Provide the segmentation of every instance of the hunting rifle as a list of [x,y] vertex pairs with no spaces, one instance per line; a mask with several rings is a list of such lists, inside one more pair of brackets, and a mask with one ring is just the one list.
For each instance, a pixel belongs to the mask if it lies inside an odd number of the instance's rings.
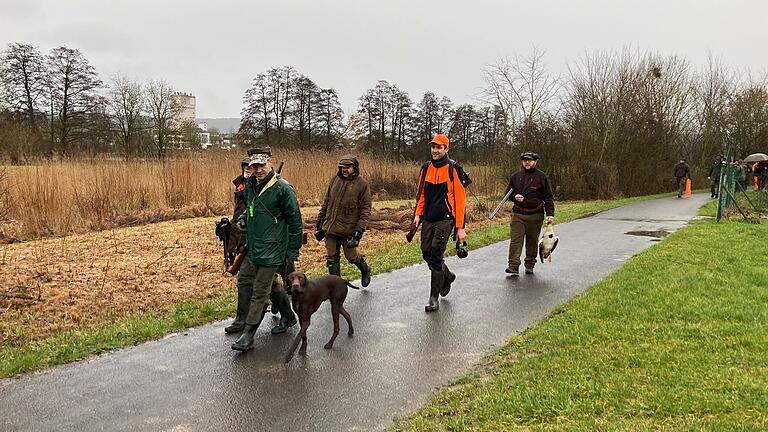
[[505,203],[508,201],[514,190],[514,188],[510,188],[510,189],[495,208],[494,209],[489,216],[489,219],[494,219]]
[[419,175],[419,183],[417,188],[416,201],[416,205],[414,209],[410,224],[409,230],[406,235],[406,239],[409,244],[412,241],[418,229],[422,222],[422,218],[419,218],[418,224],[413,222],[416,216],[416,208],[420,199],[424,187],[423,170],[427,170],[427,166],[422,166]]

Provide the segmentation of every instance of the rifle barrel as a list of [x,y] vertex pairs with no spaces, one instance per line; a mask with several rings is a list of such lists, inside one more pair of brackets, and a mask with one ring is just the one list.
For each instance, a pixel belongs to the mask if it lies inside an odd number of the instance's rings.
[[510,189],[495,208],[494,209],[489,216],[489,219],[494,219],[503,206],[510,197],[514,190],[515,189]]

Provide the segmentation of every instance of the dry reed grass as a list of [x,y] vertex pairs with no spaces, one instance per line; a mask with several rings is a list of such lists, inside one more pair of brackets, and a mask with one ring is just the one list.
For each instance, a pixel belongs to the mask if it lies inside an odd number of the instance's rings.
[[[240,152],[212,152],[183,155],[166,161],[128,161],[97,159],[48,162],[27,166],[11,166],[6,168],[5,188],[8,193],[8,213],[5,221],[0,220],[0,241],[9,242],[56,236],[200,216],[225,215],[231,211],[233,186],[230,181],[239,174]],[[286,160],[283,176],[293,184],[302,205],[319,205],[325,194],[328,180],[334,173],[342,152],[285,151],[275,153],[276,160]],[[411,198],[415,193],[418,164],[385,160],[366,154],[359,154],[362,174],[369,182],[376,200]],[[472,190],[479,195],[498,196],[505,184],[490,167],[467,167],[473,178]]]

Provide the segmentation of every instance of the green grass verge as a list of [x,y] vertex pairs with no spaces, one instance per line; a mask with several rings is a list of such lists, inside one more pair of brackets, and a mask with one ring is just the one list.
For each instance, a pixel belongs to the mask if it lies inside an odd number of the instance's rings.
[[[64,332],[46,339],[21,345],[0,347],[0,378],[33,371],[64,363],[82,359],[90,355],[159,338],[170,333],[232,316],[235,311],[235,292],[212,299],[186,302],[175,306],[168,312],[149,312],[95,328]],[[417,242],[405,245],[404,238],[402,243],[384,245],[368,252],[368,257],[375,274],[387,272],[420,262],[422,258]],[[594,214],[626,204],[671,195],[661,194],[657,195],[611,200],[601,200],[558,204],[557,219],[559,223]],[[505,218],[497,224],[475,230],[469,229],[469,248],[474,249],[509,238],[508,224]],[[344,275],[351,279],[359,276],[357,269],[347,263],[343,267]],[[325,267],[304,269],[311,278],[325,273]],[[455,253],[450,247],[448,253]]]
[[[394,431],[505,431],[518,430],[569,431],[614,430],[641,431],[653,430],[728,431],[768,430],[768,266],[764,263],[768,254],[768,226],[737,222],[717,223],[710,219],[697,221],[629,260],[621,269],[574,300],[554,311],[547,319],[513,339],[488,358],[477,373],[457,379],[424,408],[402,420]],[[710,203],[701,212],[711,212]]]

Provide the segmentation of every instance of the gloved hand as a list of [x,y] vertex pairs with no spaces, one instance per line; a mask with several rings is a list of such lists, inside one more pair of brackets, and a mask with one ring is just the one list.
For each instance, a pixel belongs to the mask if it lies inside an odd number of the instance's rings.
[[286,258],[284,265],[284,276],[286,276],[291,273],[295,272],[295,266],[294,261],[287,257]]
[[314,237],[318,240],[316,241],[321,241],[325,238],[326,232],[325,230],[319,229],[314,232]]
[[359,240],[361,240],[363,236],[363,232],[361,229],[357,228],[353,231],[352,238],[353,238],[359,242]]

